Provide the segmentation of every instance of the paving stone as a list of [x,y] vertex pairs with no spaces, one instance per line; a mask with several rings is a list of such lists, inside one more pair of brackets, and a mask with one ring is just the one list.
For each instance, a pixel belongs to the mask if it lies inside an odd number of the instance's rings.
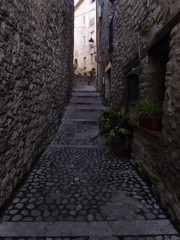
[[87,217],[88,221],[93,221],[94,220],[94,216],[91,214],[90,213]]
[[41,214],[41,212],[37,210],[32,210],[31,213],[32,216],[35,217],[42,215]]
[[18,221],[22,220],[22,216],[20,215],[15,215],[12,217],[12,221]]
[[50,186],[54,186],[54,183],[48,182],[47,181],[46,185],[52,187]]
[[158,236],[154,238],[156,239],[154,240],[163,240],[163,236]]
[[12,215],[14,215],[19,211],[17,210],[11,210],[8,212]]
[[3,219],[3,221],[9,221],[10,220],[12,216],[10,215],[5,215]]
[[157,218],[156,217],[153,213],[145,213],[145,217],[150,220],[153,219]]
[[21,203],[19,203],[15,206],[19,209],[22,209],[24,205]]
[[52,213],[52,216],[55,216],[53,217],[58,216],[59,212],[60,211],[56,209],[56,211],[55,209]]
[[75,216],[77,212],[75,211],[70,211],[70,215],[73,216]]
[[21,213],[23,216],[27,216],[29,214],[27,210],[22,210]]
[[171,240],[180,240],[180,236],[171,236]]
[[30,204],[26,206],[28,207],[26,208],[30,209],[34,209],[35,205],[34,204]]
[[19,198],[15,198],[14,200],[13,198],[13,203],[17,203],[21,201],[20,200]]

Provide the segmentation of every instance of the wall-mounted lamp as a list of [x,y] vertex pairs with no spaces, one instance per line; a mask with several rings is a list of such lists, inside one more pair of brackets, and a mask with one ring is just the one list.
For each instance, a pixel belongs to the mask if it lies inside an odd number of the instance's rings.
[[89,41],[90,45],[89,43],[90,49],[91,49],[95,47],[95,43],[94,45],[95,42],[92,37],[89,39]]
[[94,43],[94,41],[92,37],[89,39],[89,43]]

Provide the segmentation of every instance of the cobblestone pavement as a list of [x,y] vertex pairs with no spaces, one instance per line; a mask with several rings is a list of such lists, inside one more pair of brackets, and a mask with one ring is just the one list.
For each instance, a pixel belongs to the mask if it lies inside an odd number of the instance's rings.
[[98,139],[92,142],[91,139],[98,134],[98,130],[97,125],[93,124],[85,124],[77,123],[75,124],[62,124],[59,129],[52,142],[52,144],[57,145],[57,144],[62,145],[78,145],[76,144],[83,146],[81,145],[88,146],[96,146],[103,147],[105,143],[105,142],[102,138],[98,138]]
[[147,186],[139,176],[134,168],[126,158],[119,158],[114,155],[105,155],[103,149],[97,148],[60,148],[50,146],[41,157],[24,184],[19,190],[12,202],[6,211],[3,220],[6,221],[86,221],[122,220],[135,219],[166,219],[166,218],[156,201],[152,196]]
[[[2,216],[2,223],[26,223],[33,222],[37,223],[48,222],[63,222],[67,223],[74,222],[84,222],[88,223],[99,222],[105,223],[110,221],[119,223],[128,221],[132,222],[132,229],[137,221],[141,221],[143,227],[143,222],[153,222],[157,225],[168,219],[156,200],[151,193],[147,185],[141,178],[132,164],[128,156],[119,156],[104,153],[104,140],[100,139],[93,143],[89,140],[98,133],[97,125],[90,123],[78,123],[67,124],[63,123],[52,141],[35,165],[32,171],[17,192],[5,211]],[[138,240],[149,240],[153,239],[158,240],[180,240],[180,238],[173,226],[169,225],[170,227],[170,233],[165,228],[161,233],[144,236],[123,236],[105,237],[95,236],[72,237],[73,235],[66,237],[42,238],[38,237],[24,238],[20,237],[16,238],[4,238],[0,231],[1,239],[26,239],[33,240],[38,239],[87,240],[121,240]],[[7,237],[9,232],[5,229]]]

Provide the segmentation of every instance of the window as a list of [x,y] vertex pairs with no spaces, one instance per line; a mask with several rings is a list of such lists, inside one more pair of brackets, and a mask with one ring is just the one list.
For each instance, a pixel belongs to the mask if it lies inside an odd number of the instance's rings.
[[93,32],[90,32],[91,37],[94,41],[95,39],[95,31],[91,31]]
[[139,98],[139,75],[138,68],[136,68],[137,70],[137,72],[132,73],[132,72],[126,75],[127,88],[127,92],[126,95],[127,93],[126,106],[126,110],[131,114],[135,113],[134,112],[134,108],[135,108],[134,102],[138,100]]
[[78,61],[76,57],[75,59],[74,62],[77,66],[78,65]]
[[86,68],[86,58],[85,56],[83,60],[84,68]]
[[90,63],[93,64],[94,60],[93,54],[90,54]]
[[95,2],[95,0],[90,0],[91,2],[91,4]]
[[83,40],[83,42],[86,43],[86,37],[84,35]]
[[129,101],[132,102],[138,100],[139,96],[139,76],[137,75],[131,74],[133,75],[131,75],[127,77],[128,93]]
[[153,86],[153,91],[149,93],[148,94],[150,98],[160,101],[164,101],[164,96],[166,88],[165,86],[166,66],[169,60],[170,42],[170,35],[169,33],[165,36],[149,50],[148,55],[149,62],[147,66],[151,69],[151,76],[144,76],[146,77],[146,81],[151,85],[149,86]]
[[95,23],[95,17],[92,17],[90,20],[90,26],[94,25]]

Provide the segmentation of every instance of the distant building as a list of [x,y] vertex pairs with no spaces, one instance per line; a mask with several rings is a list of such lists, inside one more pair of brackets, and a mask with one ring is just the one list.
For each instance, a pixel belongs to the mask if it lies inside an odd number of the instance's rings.
[[96,50],[96,1],[94,0],[79,0],[75,6],[75,10],[74,31],[74,64],[77,68],[76,69],[76,73],[87,73],[93,69],[97,70],[96,69],[96,65],[97,65],[95,60]]

